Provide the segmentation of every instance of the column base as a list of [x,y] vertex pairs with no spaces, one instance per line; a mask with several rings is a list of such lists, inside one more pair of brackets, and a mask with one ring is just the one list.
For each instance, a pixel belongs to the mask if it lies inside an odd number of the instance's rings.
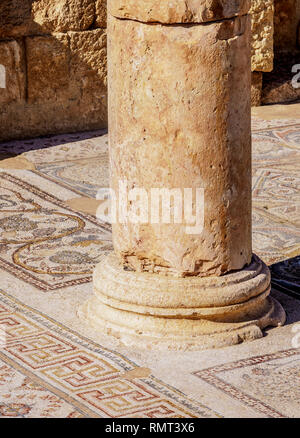
[[94,270],[94,296],[80,307],[78,315],[103,333],[112,335],[128,346],[150,349],[193,350],[223,347],[263,337],[262,328],[283,325],[286,318],[284,310],[278,302],[270,296],[270,277],[269,268],[254,254],[251,264],[243,269],[220,277],[187,277],[183,278],[167,277],[158,274],[142,273],[124,270],[114,255],[110,254]]

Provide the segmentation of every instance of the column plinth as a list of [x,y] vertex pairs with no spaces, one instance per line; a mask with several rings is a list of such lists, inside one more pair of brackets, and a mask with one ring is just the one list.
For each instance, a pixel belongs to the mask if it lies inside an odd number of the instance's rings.
[[[108,0],[108,38],[109,135],[111,187],[118,194],[121,181],[129,191],[142,187],[150,201],[153,189],[168,189],[172,195],[185,194],[185,190],[203,190],[203,209],[198,211],[196,197],[191,200],[192,210],[202,226],[190,229],[186,215],[175,221],[175,200],[170,201],[170,209],[174,214],[173,221],[153,220],[150,211],[139,221],[121,220],[119,215],[113,226],[114,254],[103,260],[94,271],[94,297],[81,308],[80,314],[96,327],[112,334],[128,344],[159,348],[188,349],[224,346],[261,337],[264,326],[284,324],[285,314],[279,303],[270,298],[270,275],[267,267],[252,253],[251,240],[251,144],[250,91],[251,85],[249,0],[235,0],[208,2],[201,0],[176,1],[139,0],[138,8],[129,0]],[[137,198],[125,196],[122,207],[129,214],[140,204]]]
[[268,326],[276,326],[285,323],[285,314],[280,304],[270,296],[270,277],[269,268],[254,254],[251,264],[243,269],[220,277],[202,277],[172,278],[155,274],[125,271],[116,256],[112,254],[103,260],[94,270],[94,296],[80,308],[80,316],[85,319],[95,328],[119,339],[128,346],[150,349],[194,350],[200,349],[222,347],[263,337],[262,329]]

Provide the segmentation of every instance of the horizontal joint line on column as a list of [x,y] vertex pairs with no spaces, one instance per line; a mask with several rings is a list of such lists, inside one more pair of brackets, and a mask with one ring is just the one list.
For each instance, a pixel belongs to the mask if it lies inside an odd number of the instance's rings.
[[116,16],[111,14],[113,18],[123,21],[134,21],[142,24],[149,25],[158,25],[170,27],[183,27],[202,26],[200,25],[205,26],[213,24],[220,23],[233,20],[239,18],[250,16],[250,14],[237,15],[232,17],[222,18],[222,19],[204,22],[186,22],[170,23],[166,23],[155,21],[142,21],[135,18],[121,17]]

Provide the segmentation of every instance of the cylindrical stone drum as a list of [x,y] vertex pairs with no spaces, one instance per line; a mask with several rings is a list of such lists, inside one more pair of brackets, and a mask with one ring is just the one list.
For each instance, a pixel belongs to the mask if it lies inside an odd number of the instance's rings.
[[94,295],[80,309],[79,314],[102,333],[112,335],[125,344],[135,348],[187,350],[225,346],[263,337],[262,329],[271,325],[276,326],[285,323],[285,313],[281,306],[270,294],[270,273],[267,267],[251,250],[251,156],[250,101],[250,33],[249,0],[108,0],[109,17],[108,25],[109,126],[111,189],[111,217],[113,225],[114,252],[101,260],[93,273]]
[[[114,250],[122,264],[136,271],[145,271],[172,276],[218,276],[242,268],[251,261],[251,140],[250,117],[250,17],[247,13],[250,1],[238,0],[225,1],[217,0],[163,0],[109,0],[108,40],[109,130],[111,186],[117,194],[125,184],[128,191],[137,188],[146,190],[149,202],[148,217],[135,222],[118,219],[113,225]],[[181,222],[173,217],[169,223],[151,220],[152,189],[168,189],[171,194],[185,193],[185,189],[192,189],[191,210],[202,217],[202,229],[187,232],[188,223],[183,213]],[[196,190],[202,189],[202,211],[197,211]],[[132,199],[125,199],[126,209],[130,211]],[[175,201],[171,195],[170,207],[173,212]]]

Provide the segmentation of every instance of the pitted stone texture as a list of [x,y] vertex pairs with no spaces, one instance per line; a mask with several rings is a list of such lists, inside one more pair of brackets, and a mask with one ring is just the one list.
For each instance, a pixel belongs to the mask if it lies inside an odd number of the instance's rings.
[[262,329],[270,325],[280,325],[285,323],[285,314],[280,304],[268,296],[270,292],[270,275],[267,268],[255,255],[250,266],[243,270],[220,277],[171,279],[154,274],[124,271],[114,255],[110,255],[99,264],[94,273],[95,296],[80,308],[79,315],[96,328],[120,339],[123,343],[149,349],[163,349],[190,350],[225,346],[263,337]]
[[[107,128],[106,52],[106,1],[99,0],[0,0],[0,36],[1,52],[0,64],[7,65],[7,89],[0,89],[0,103],[4,104],[0,110],[0,141],[59,133]],[[17,51],[11,56],[12,47],[19,47],[22,53],[24,45],[24,56],[19,57]]]
[[44,31],[53,32],[62,32],[71,30],[76,31],[89,29],[88,28],[93,24],[95,16],[95,0],[33,0],[32,5],[32,18]]
[[109,19],[109,51],[109,113],[111,168],[111,181],[113,189],[118,193],[120,180],[128,180],[128,188],[141,187],[147,190],[150,198],[150,189],[158,187],[171,188],[192,188],[195,192],[195,188],[204,188],[205,205],[204,212],[204,229],[202,234],[186,234],[186,224],[126,224],[118,223],[113,226],[114,249],[122,263],[137,271],[146,271],[175,276],[197,275],[201,276],[221,275],[229,271],[243,268],[251,259],[251,167],[250,114],[250,47],[249,43],[250,20],[247,16],[209,25],[179,26],[149,25],[129,20]]
[[89,29],[93,25],[95,18],[95,0],[5,0],[1,0],[0,5],[0,38],[13,38],[32,35],[48,34],[52,32],[64,32],[72,30],[80,31]]
[[[6,112],[6,105],[13,103],[17,103],[21,102],[25,99],[26,79],[26,72],[24,52],[24,47],[22,43],[15,41],[9,41],[5,42],[0,42],[0,62],[1,68],[0,73],[1,77],[0,100],[0,114]],[[0,125],[0,131],[4,127]]]
[[[94,105],[98,105],[101,100],[105,112],[106,90],[106,31],[101,29],[84,32],[70,32],[66,34],[59,33],[52,36],[30,37],[26,39],[27,51],[28,73],[28,98],[29,102],[61,101],[62,103],[68,100],[79,99],[82,104],[86,103],[92,104],[92,99],[94,99]],[[98,106],[96,111],[101,110]]]
[[62,102],[71,97],[69,63],[70,56],[69,41],[67,34],[57,34],[54,36],[48,36],[28,37],[26,40],[27,66],[28,78],[28,103],[45,103],[51,101]]
[[0,0],[0,38],[12,37],[17,37],[30,34],[37,33],[39,32],[39,26],[33,21],[31,12],[32,0]]
[[107,123],[107,48],[106,29],[94,29],[96,30],[85,32],[69,32],[71,57],[70,72],[71,87],[77,89],[80,93],[80,99],[78,105],[78,110],[81,115],[82,124],[92,126],[96,129],[100,119]]
[[290,52],[295,50],[297,42],[297,28],[300,18],[300,2],[297,0],[275,0],[274,3],[275,7],[274,24],[274,45],[276,50]]
[[261,106],[262,89],[263,73],[254,71],[251,75],[251,106]]
[[273,49],[273,38],[274,28],[273,24],[274,10],[274,0],[252,0],[250,12],[252,16],[252,54],[251,52],[252,60],[252,71],[258,71],[267,72],[272,71],[274,54]]
[[[16,42],[1,43],[0,47],[5,47],[5,53],[10,56],[10,64],[8,88],[0,91],[0,101],[5,98],[7,102],[0,110],[0,136],[1,140],[63,132],[71,132],[89,129],[107,128],[106,56],[106,29],[96,29],[92,31],[59,33],[48,36],[26,37],[27,80],[25,74],[25,63],[22,59],[22,45]],[[25,94],[27,82],[27,97]]]
[[98,27],[106,27],[107,21],[107,7],[106,0],[96,0],[95,7],[96,18],[95,19],[95,25]]
[[168,24],[175,23],[199,23],[219,20],[245,14],[249,11],[250,5],[250,0],[176,0],[178,1],[170,0],[108,0],[108,7],[109,13],[118,18],[127,18],[137,20],[143,22],[155,22]]
[[[223,308],[225,313],[227,306],[240,305],[270,290],[270,273],[268,268],[258,257],[254,255],[249,265],[242,270],[219,277],[200,277],[192,276],[188,278],[172,278],[149,273],[141,273],[124,270],[115,255],[111,254],[105,258],[95,268],[93,282],[96,295],[106,303],[108,298],[120,302],[118,307],[129,310],[129,306],[135,306],[138,313],[142,313],[167,316],[171,313],[182,315],[196,316],[198,310],[211,309],[213,314],[217,308]],[[144,293],[136,293],[137,289]]]

